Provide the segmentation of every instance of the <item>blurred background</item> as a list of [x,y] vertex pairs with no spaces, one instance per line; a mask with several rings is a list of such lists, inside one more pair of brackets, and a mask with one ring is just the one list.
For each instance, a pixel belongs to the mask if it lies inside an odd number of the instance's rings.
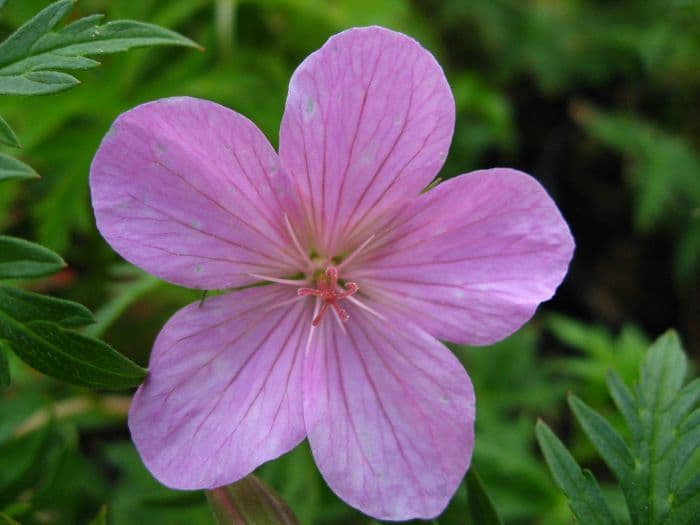
[[[0,112],[16,131],[24,147],[20,156],[44,177],[39,181],[0,186],[0,229],[53,248],[69,262],[69,268],[50,279],[32,282],[29,288],[84,303],[96,312],[101,322],[87,330],[145,366],[153,339],[166,319],[179,307],[198,298],[196,293],[159,282],[124,263],[97,234],[89,202],[87,178],[92,155],[116,115],[140,103],[165,96],[189,95],[217,101],[251,118],[275,146],[289,78],[298,63],[334,33],[352,26],[378,24],[410,34],[433,52],[445,70],[457,103],[456,132],[442,178],[480,168],[506,165],[531,173],[548,189],[570,225],[578,245],[569,275],[554,299],[542,307],[533,321],[507,341],[489,348],[454,348],[475,382],[477,397],[477,441],[474,463],[507,524],[571,524],[565,499],[554,486],[534,442],[534,422],[541,416],[565,439],[581,462],[593,469],[616,509],[622,514],[621,497],[570,417],[564,398],[570,389],[621,426],[605,390],[605,372],[612,366],[631,384],[648,342],[670,327],[677,328],[694,362],[700,357],[700,4],[694,0],[605,1],[601,0],[138,0],[80,0],[70,17],[104,12],[110,20],[128,18],[164,25],[194,39],[206,49],[202,52],[180,48],[152,48],[104,58],[102,67],[77,74],[83,85],[64,93],[43,97],[0,97]],[[178,493],[159,486],[144,469],[128,437],[125,416],[129,395],[105,395],[65,386],[13,361],[13,386],[0,392],[0,457],[15,460],[0,467],[0,509],[12,508],[25,524],[87,524],[104,502],[112,524],[213,524],[202,493]],[[304,524],[364,524],[373,522],[340,502],[325,486],[305,445],[260,469],[260,475],[282,494]],[[43,0],[10,0],[0,14],[0,32],[3,37],[50,2]],[[460,491],[440,523],[459,523]]]

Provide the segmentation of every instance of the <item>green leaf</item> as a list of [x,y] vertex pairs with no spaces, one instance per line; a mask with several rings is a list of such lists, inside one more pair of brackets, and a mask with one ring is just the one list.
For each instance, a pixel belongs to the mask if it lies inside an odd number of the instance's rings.
[[693,454],[700,446],[700,408],[697,408],[683,421],[676,435],[674,434],[675,439],[670,446],[669,455],[667,459],[669,466],[669,485],[676,488],[684,467]]
[[700,398],[700,378],[682,387],[687,368],[687,360],[676,333],[670,330],[651,345],[641,365],[638,383],[633,391],[628,390],[618,375],[612,372],[608,376],[608,384],[612,397],[625,419],[632,435],[629,446],[605,419],[572,394],[569,398],[570,406],[591,442],[620,482],[633,525],[654,525],[663,523],[681,525],[694,523],[700,506],[700,479],[694,478],[685,485],[681,486],[693,465],[691,459],[700,446],[700,409],[697,405]]
[[9,363],[8,359],[5,353],[6,351],[6,347],[0,340],[0,388],[4,388],[9,386],[11,381]]
[[640,420],[632,393],[623,382],[619,374],[609,369],[607,377],[607,386],[615,404],[623,416],[627,425],[632,433],[633,439],[637,439],[640,435]]
[[568,398],[569,405],[586,434],[593,444],[598,452],[620,481],[625,479],[631,472],[634,467],[634,461],[630,450],[622,438],[603,417],[571,393]]
[[22,56],[37,43],[40,38],[54,27],[63,16],[65,16],[74,4],[74,0],[60,0],[48,6],[19,28],[3,42],[0,45],[0,64],[8,63]]
[[651,346],[641,367],[639,382],[636,389],[637,409],[641,419],[640,438],[635,451],[635,461],[638,466],[634,474],[625,484],[632,489],[631,502],[627,494],[631,517],[642,525],[660,523],[670,514],[674,512],[675,499],[671,496],[679,490],[678,484],[690,456],[700,445],[700,431],[691,412],[697,402],[697,393],[693,382],[682,390],[683,381],[687,368],[687,361],[676,332],[670,331],[657,339]]
[[673,508],[666,518],[663,524],[674,525],[694,524],[700,514],[700,473],[697,473],[678,493],[673,503]]
[[0,279],[15,279],[41,277],[55,273],[66,266],[62,258],[51,250],[37,244],[18,238],[0,235]]
[[289,507],[272,488],[254,475],[250,475],[236,483],[207,492],[207,498],[218,525],[296,525],[298,522]]
[[154,25],[135,21],[125,20],[100,24],[102,15],[93,15],[76,21],[57,31],[52,31],[58,22],[72,8],[73,0],[62,0],[47,7],[21,27],[0,45],[0,94],[39,95],[65,90],[79,83],[78,79],[60,70],[83,70],[98,66],[99,62],[84,56],[115,53],[138,47],[161,45],[175,45],[199,48],[195,43],[173,31]]
[[688,412],[697,404],[700,399],[700,377],[695,379],[683,387],[669,408],[669,412],[671,416],[673,424],[676,425],[680,424],[683,418],[687,416]]
[[682,386],[687,368],[687,360],[682,350],[677,334],[672,330],[657,339],[651,347],[642,366],[639,389],[640,400],[647,409],[655,411],[663,411],[675,397]]
[[55,324],[42,321],[33,321],[24,325],[15,322],[0,311],[0,334],[8,340],[14,352],[27,363],[41,372],[71,384],[93,388],[112,389],[132,388],[143,382],[146,371],[103,342],[63,328]]
[[544,422],[539,420],[536,426],[536,436],[540,447],[556,483],[568,498],[569,504],[574,514],[582,524],[593,525],[612,525],[618,523],[602,495],[598,485],[590,472],[584,473],[564,445]]
[[466,476],[466,481],[468,504],[468,508],[467,525],[502,525],[502,522],[491,499],[485,490],[483,484],[474,467],[471,467]]
[[57,323],[64,327],[74,327],[92,324],[95,320],[91,312],[81,304],[40,294],[9,287],[0,286],[0,312],[5,312],[12,315],[14,319],[22,323],[39,320]]
[[54,71],[30,71],[24,73],[11,76],[0,75],[0,95],[4,94],[25,95],[38,95],[54,93],[68,89],[80,83],[78,79],[66,73]]
[[10,156],[0,152],[0,183],[6,181],[11,180],[34,179],[39,178],[39,175],[28,165]]
[[18,139],[16,135],[12,129],[6,121],[0,116],[0,143],[17,148],[21,147]]
[[80,386],[110,389],[128,388],[141,384],[147,372],[103,342],[64,328],[70,326],[82,325],[93,320],[90,312],[79,304],[0,286],[0,336],[19,357],[39,371],[66,382]]
[[599,414],[571,393],[568,398],[569,405],[588,438],[618,480],[627,501],[632,502],[631,506],[636,507],[643,505],[644,495],[638,484],[631,482],[636,464],[631,451],[617,431]]

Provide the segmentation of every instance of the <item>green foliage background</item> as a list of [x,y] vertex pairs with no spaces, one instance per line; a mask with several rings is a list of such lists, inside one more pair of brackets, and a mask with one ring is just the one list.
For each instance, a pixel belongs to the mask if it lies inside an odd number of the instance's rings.
[[[579,461],[594,469],[617,517],[625,521],[621,495],[565,408],[566,391],[572,390],[621,429],[605,387],[606,370],[613,368],[630,385],[649,341],[668,327],[677,327],[695,361],[700,351],[700,8],[696,0],[603,1],[587,0],[327,0],[80,0],[70,17],[106,12],[109,19],[134,19],[170,27],[203,45],[204,51],[176,48],[145,49],[103,58],[103,67],[77,74],[83,86],[47,97],[0,97],[0,113],[13,126],[23,146],[20,157],[43,176],[39,182],[4,183],[0,188],[0,230],[44,244],[61,254],[70,266],[53,277],[31,283],[31,289],[84,303],[94,311],[101,322],[86,329],[144,366],[159,326],[180,306],[198,298],[189,291],[164,284],[122,263],[96,232],[88,198],[87,173],[96,148],[115,116],[139,103],[168,95],[189,95],[215,100],[253,119],[275,146],[289,77],[298,63],[337,31],[356,25],[379,24],[411,34],[433,52],[445,69],[457,102],[457,130],[443,176],[503,164],[532,173],[547,187],[570,222],[578,246],[570,274],[554,300],[543,307],[532,323],[503,343],[485,349],[455,348],[475,382],[478,401],[477,443],[474,463],[506,524],[572,523],[565,497],[556,488],[535,446],[534,421],[541,416],[562,434]],[[0,391],[0,512],[26,524],[87,524],[106,502],[109,524],[210,524],[212,519],[202,493],[179,493],[163,488],[147,474],[128,438],[124,417],[129,398],[73,388],[46,378],[11,358],[12,386]],[[339,501],[323,484],[305,444],[290,454],[261,468],[260,475],[283,494],[303,524],[362,524],[371,522]],[[3,37],[50,2],[43,0],[10,0],[0,14],[0,29]],[[458,523],[467,492],[460,490],[441,523]]]

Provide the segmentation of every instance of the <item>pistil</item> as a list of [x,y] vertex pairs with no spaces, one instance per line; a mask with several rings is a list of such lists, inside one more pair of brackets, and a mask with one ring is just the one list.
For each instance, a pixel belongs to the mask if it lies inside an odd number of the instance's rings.
[[323,303],[320,308],[317,315],[312,322],[312,326],[318,326],[321,320],[329,308],[333,308],[336,314],[341,321],[347,321],[350,317],[346,310],[339,305],[338,302],[355,294],[359,288],[357,284],[353,282],[346,282],[344,291],[338,291],[338,272],[335,267],[329,266],[326,270],[325,275],[321,275],[318,279],[318,288],[299,288],[297,292],[299,296],[314,296],[320,298]]

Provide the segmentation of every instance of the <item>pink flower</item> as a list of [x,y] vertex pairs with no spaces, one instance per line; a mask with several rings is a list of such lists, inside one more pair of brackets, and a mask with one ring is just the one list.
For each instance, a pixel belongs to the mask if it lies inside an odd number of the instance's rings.
[[508,336],[531,317],[540,302],[550,298],[565,275],[575,245],[568,228],[546,191],[530,176],[502,167],[460,175],[421,194],[442,167],[453,133],[455,106],[446,78],[432,55],[409,37],[378,27],[345,30],[307,58],[293,74],[281,127],[279,157],[256,126],[239,114],[209,101],[174,97],[142,105],[120,116],[102,142],[92,165],[90,180],[97,225],[111,246],[127,260],[174,284],[201,289],[238,289],[183,308],[170,319],[155,341],[148,378],[136,393],[128,418],[132,436],[146,466],[164,484],[177,489],[205,489],[232,483],[308,438],[316,463],[328,484],[344,501],[368,514],[383,519],[431,518],[443,510],[469,466],[473,447],[474,393],[465,369],[437,339],[469,344],[488,344]]

